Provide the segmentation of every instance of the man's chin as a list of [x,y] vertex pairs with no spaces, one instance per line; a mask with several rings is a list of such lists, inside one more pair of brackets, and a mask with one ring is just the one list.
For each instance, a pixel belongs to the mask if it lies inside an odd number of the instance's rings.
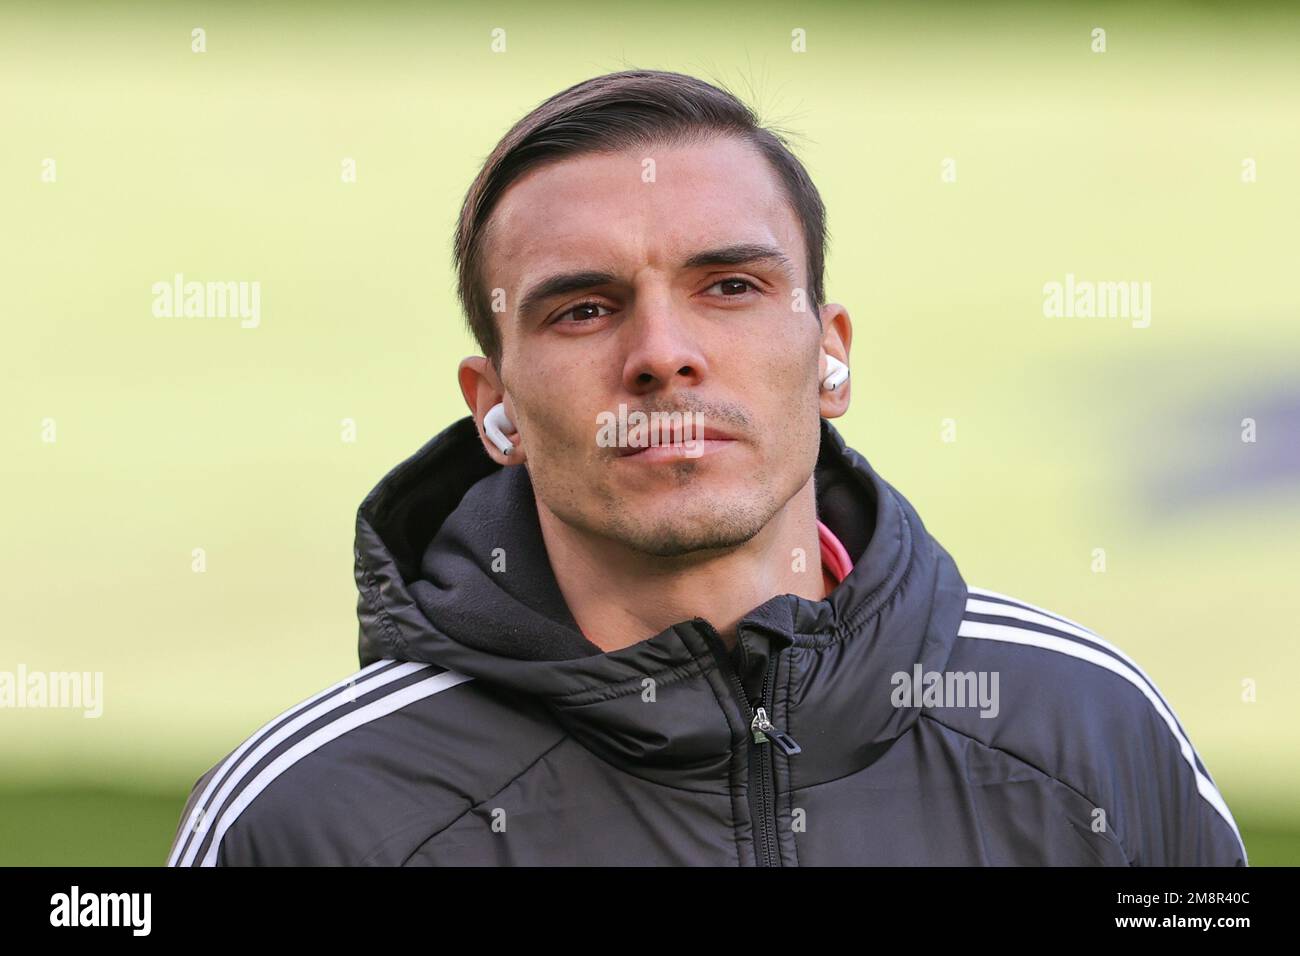
[[711,552],[731,550],[745,544],[762,530],[766,521],[751,506],[735,508],[712,507],[695,514],[687,513],[664,514],[663,501],[650,513],[624,512],[609,530],[610,535],[632,549],[654,557],[675,558],[696,555],[705,556]]

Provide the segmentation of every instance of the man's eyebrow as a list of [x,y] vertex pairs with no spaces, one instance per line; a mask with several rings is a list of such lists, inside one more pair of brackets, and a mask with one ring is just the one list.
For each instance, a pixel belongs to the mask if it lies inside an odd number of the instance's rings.
[[694,253],[682,264],[686,269],[712,265],[734,266],[766,261],[781,266],[792,279],[794,275],[793,264],[789,257],[778,248],[756,243],[740,243]]
[[554,297],[618,281],[613,273],[594,271],[579,272],[555,274],[537,282],[522,296],[517,313],[520,318],[526,321],[542,302]]
[[[780,267],[793,280],[795,274],[794,265],[788,256],[776,247],[753,243],[740,243],[692,253],[682,264],[682,268],[697,268],[705,266],[735,266],[761,262],[769,262]],[[527,321],[534,311],[547,299],[619,281],[613,273],[597,271],[579,271],[553,274],[533,284],[521,298],[517,314],[521,320]]]

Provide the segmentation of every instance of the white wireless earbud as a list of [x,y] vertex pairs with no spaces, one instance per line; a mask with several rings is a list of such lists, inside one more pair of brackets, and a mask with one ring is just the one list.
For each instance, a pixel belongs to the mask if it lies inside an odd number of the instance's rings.
[[483,427],[489,438],[502,454],[507,456],[511,455],[515,446],[505,433],[507,429],[513,432],[516,430],[506,414],[504,403],[498,403],[490,409],[483,421]]
[[849,378],[849,369],[847,365],[835,357],[827,354],[827,373],[822,382],[823,387],[833,392]]

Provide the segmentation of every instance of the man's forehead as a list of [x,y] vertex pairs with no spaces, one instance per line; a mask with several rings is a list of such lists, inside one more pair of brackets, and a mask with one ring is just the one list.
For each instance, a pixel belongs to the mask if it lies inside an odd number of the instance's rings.
[[800,256],[798,223],[770,166],[759,154],[734,139],[682,147],[655,146],[609,154],[590,154],[568,158],[532,171],[508,188],[492,215],[486,252],[498,286],[511,286],[532,273],[561,268],[614,268],[627,257],[668,256],[674,261],[698,251],[741,243],[760,243],[781,248],[792,258]]

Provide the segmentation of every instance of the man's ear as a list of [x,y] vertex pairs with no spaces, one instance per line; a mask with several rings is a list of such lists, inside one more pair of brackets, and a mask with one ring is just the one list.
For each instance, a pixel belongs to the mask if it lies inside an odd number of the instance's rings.
[[835,389],[831,390],[820,386],[828,371],[826,356],[830,355],[849,365],[849,352],[852,335],[852,323],[846,309],[840,303],[825,303],[820,310],[823,330],[819,362],[820,413],[822,417],[829,419],[840,417],[847,411],[850,402],[851,376]]
[[[504,387],[493,364],[482,355],[463,358],[458,368],[458,382],[468,408],[476,423],[480,439],[487,454],[496,462],[503,465],[522,464],[527,458],[515,421],[513,405],[505,393]],[[512,439],[513,449],[507,457],[487,435],[484,426],[484,418],[498,403],[504,403],[506,415],[512,425],[505,433]]]

